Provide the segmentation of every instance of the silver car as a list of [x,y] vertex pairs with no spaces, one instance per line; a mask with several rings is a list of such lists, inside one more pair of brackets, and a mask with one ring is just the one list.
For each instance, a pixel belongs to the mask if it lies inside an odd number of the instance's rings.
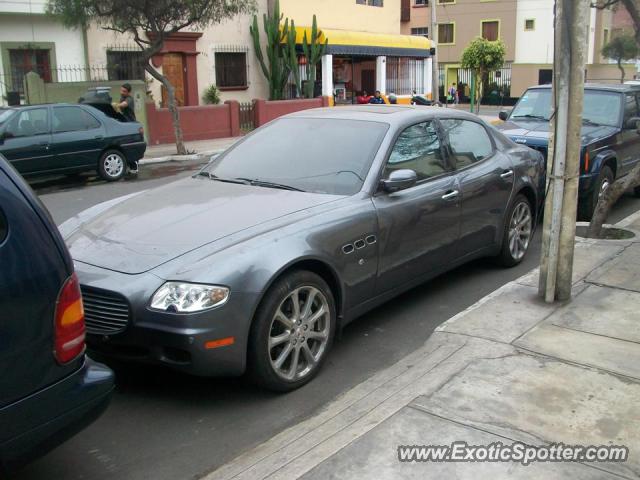
[[190,178],[98,205],[69,220],[61,227],[75,262],[83,293],[89,346],[105,355],[130,360],[163,364],[188,373],[205,376],[250,374],[259,384],[277,391],[290,391],[311,380],[326,360],[337,330],[383,302],[447,270],[478,257],[494,257],[506,267],[520,263],[528,250],[543,199],[544,166],[541,154],[514,143],[472,115],[448,109],[393,106],[366,106],[310,110],[283,117],[253,132]]

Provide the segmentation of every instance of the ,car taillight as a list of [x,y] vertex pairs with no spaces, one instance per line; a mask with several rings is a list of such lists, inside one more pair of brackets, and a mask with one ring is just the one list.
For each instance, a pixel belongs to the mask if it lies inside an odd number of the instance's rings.
[[63,364],[69,363],[83,353],[85,349],[85,326],[84,311],[79,283],[75,272],[65,283],[60,292],[56,306],[54,330],[54,355],[58,363]]
[[585,150],[584,159],[584,172],[587,173],[589,172],[590,164],[590,158],[589,151],[587,150]]

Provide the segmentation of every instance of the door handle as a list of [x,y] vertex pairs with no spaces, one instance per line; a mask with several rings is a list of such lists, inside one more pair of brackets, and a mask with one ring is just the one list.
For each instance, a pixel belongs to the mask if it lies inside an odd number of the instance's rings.
[[105,139],[104,138],[104,136],[102,135],[98,135],[94,137],[94,139],[99,140]]
[[506,179],[512,176],[514,172],[510,169],[505,171],[501,174],[500,175],[501,178]]
[[458,190],[454,190],[448,192],[441,197],[444,200],[452,200],[458,197],[459,196],[459,192]]

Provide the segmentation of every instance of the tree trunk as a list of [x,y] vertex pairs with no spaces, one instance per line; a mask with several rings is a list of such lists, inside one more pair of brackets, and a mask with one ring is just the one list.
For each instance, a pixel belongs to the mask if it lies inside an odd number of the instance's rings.
[[598,238],[601,236],[602,226],[606,220],[610,210],[613,205],[629,188],[640,185],[640,161],[629,174],[615,181],[605,192],[599,199],[587,231],[587,238]]
[[626,8],[628,12],[634,23],[635,29],[635,38],[637,43],[640,44],[640,5],[638,0],[621,0],[621,2]]
[[166,77],[158,72],[149,62],[145,66],[145,70],[153,77],[159,81],[167,89],[168,99],[168,108],[172,116],[172,120],[176,142],[176,146],[177,154],[182,155],[188,154],[184,142],[183,132],[180,124],[179,111],[176,104],[175,89]]
[[621,59],[619,58],[617,62],[617,65],[621,73],[621,79],[620,83],[622,84],[624,83],[625,75],[625,71],[621,64]]

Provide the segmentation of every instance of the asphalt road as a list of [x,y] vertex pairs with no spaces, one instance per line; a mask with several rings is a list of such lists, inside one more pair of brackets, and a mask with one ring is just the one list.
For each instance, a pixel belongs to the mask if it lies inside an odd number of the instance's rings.
[[[323,370],[315,380],[300,390],[284,395],[277,395],[257,389],[241,379],[201,379],[178,374],[161,368],[115,365],[118,386],[109,409],[96,423],[66,443],[20,472],[15,478],[22,480],[58,479],[123,480],[133,479],[176,480],[197,478],[295,423],[311,415],[332,399],[420,347],[438,325],[502,285],[524,274],[538,264],[540,252],[539,232],[524,263],[513,269],[501,269],[485,261],[478,261],[455,270],[408,292],[349,325],[335,346]],[[95,180],[59,180],[40,182],[34,186],[58,223],[90,206],[113,197],[156,186],[190,174],[198,166],[192,163],[145,166],[139,178],[108,184]],[[626,196],[617,205],[611,219],[616,222],[640,208],[640,200]]]

